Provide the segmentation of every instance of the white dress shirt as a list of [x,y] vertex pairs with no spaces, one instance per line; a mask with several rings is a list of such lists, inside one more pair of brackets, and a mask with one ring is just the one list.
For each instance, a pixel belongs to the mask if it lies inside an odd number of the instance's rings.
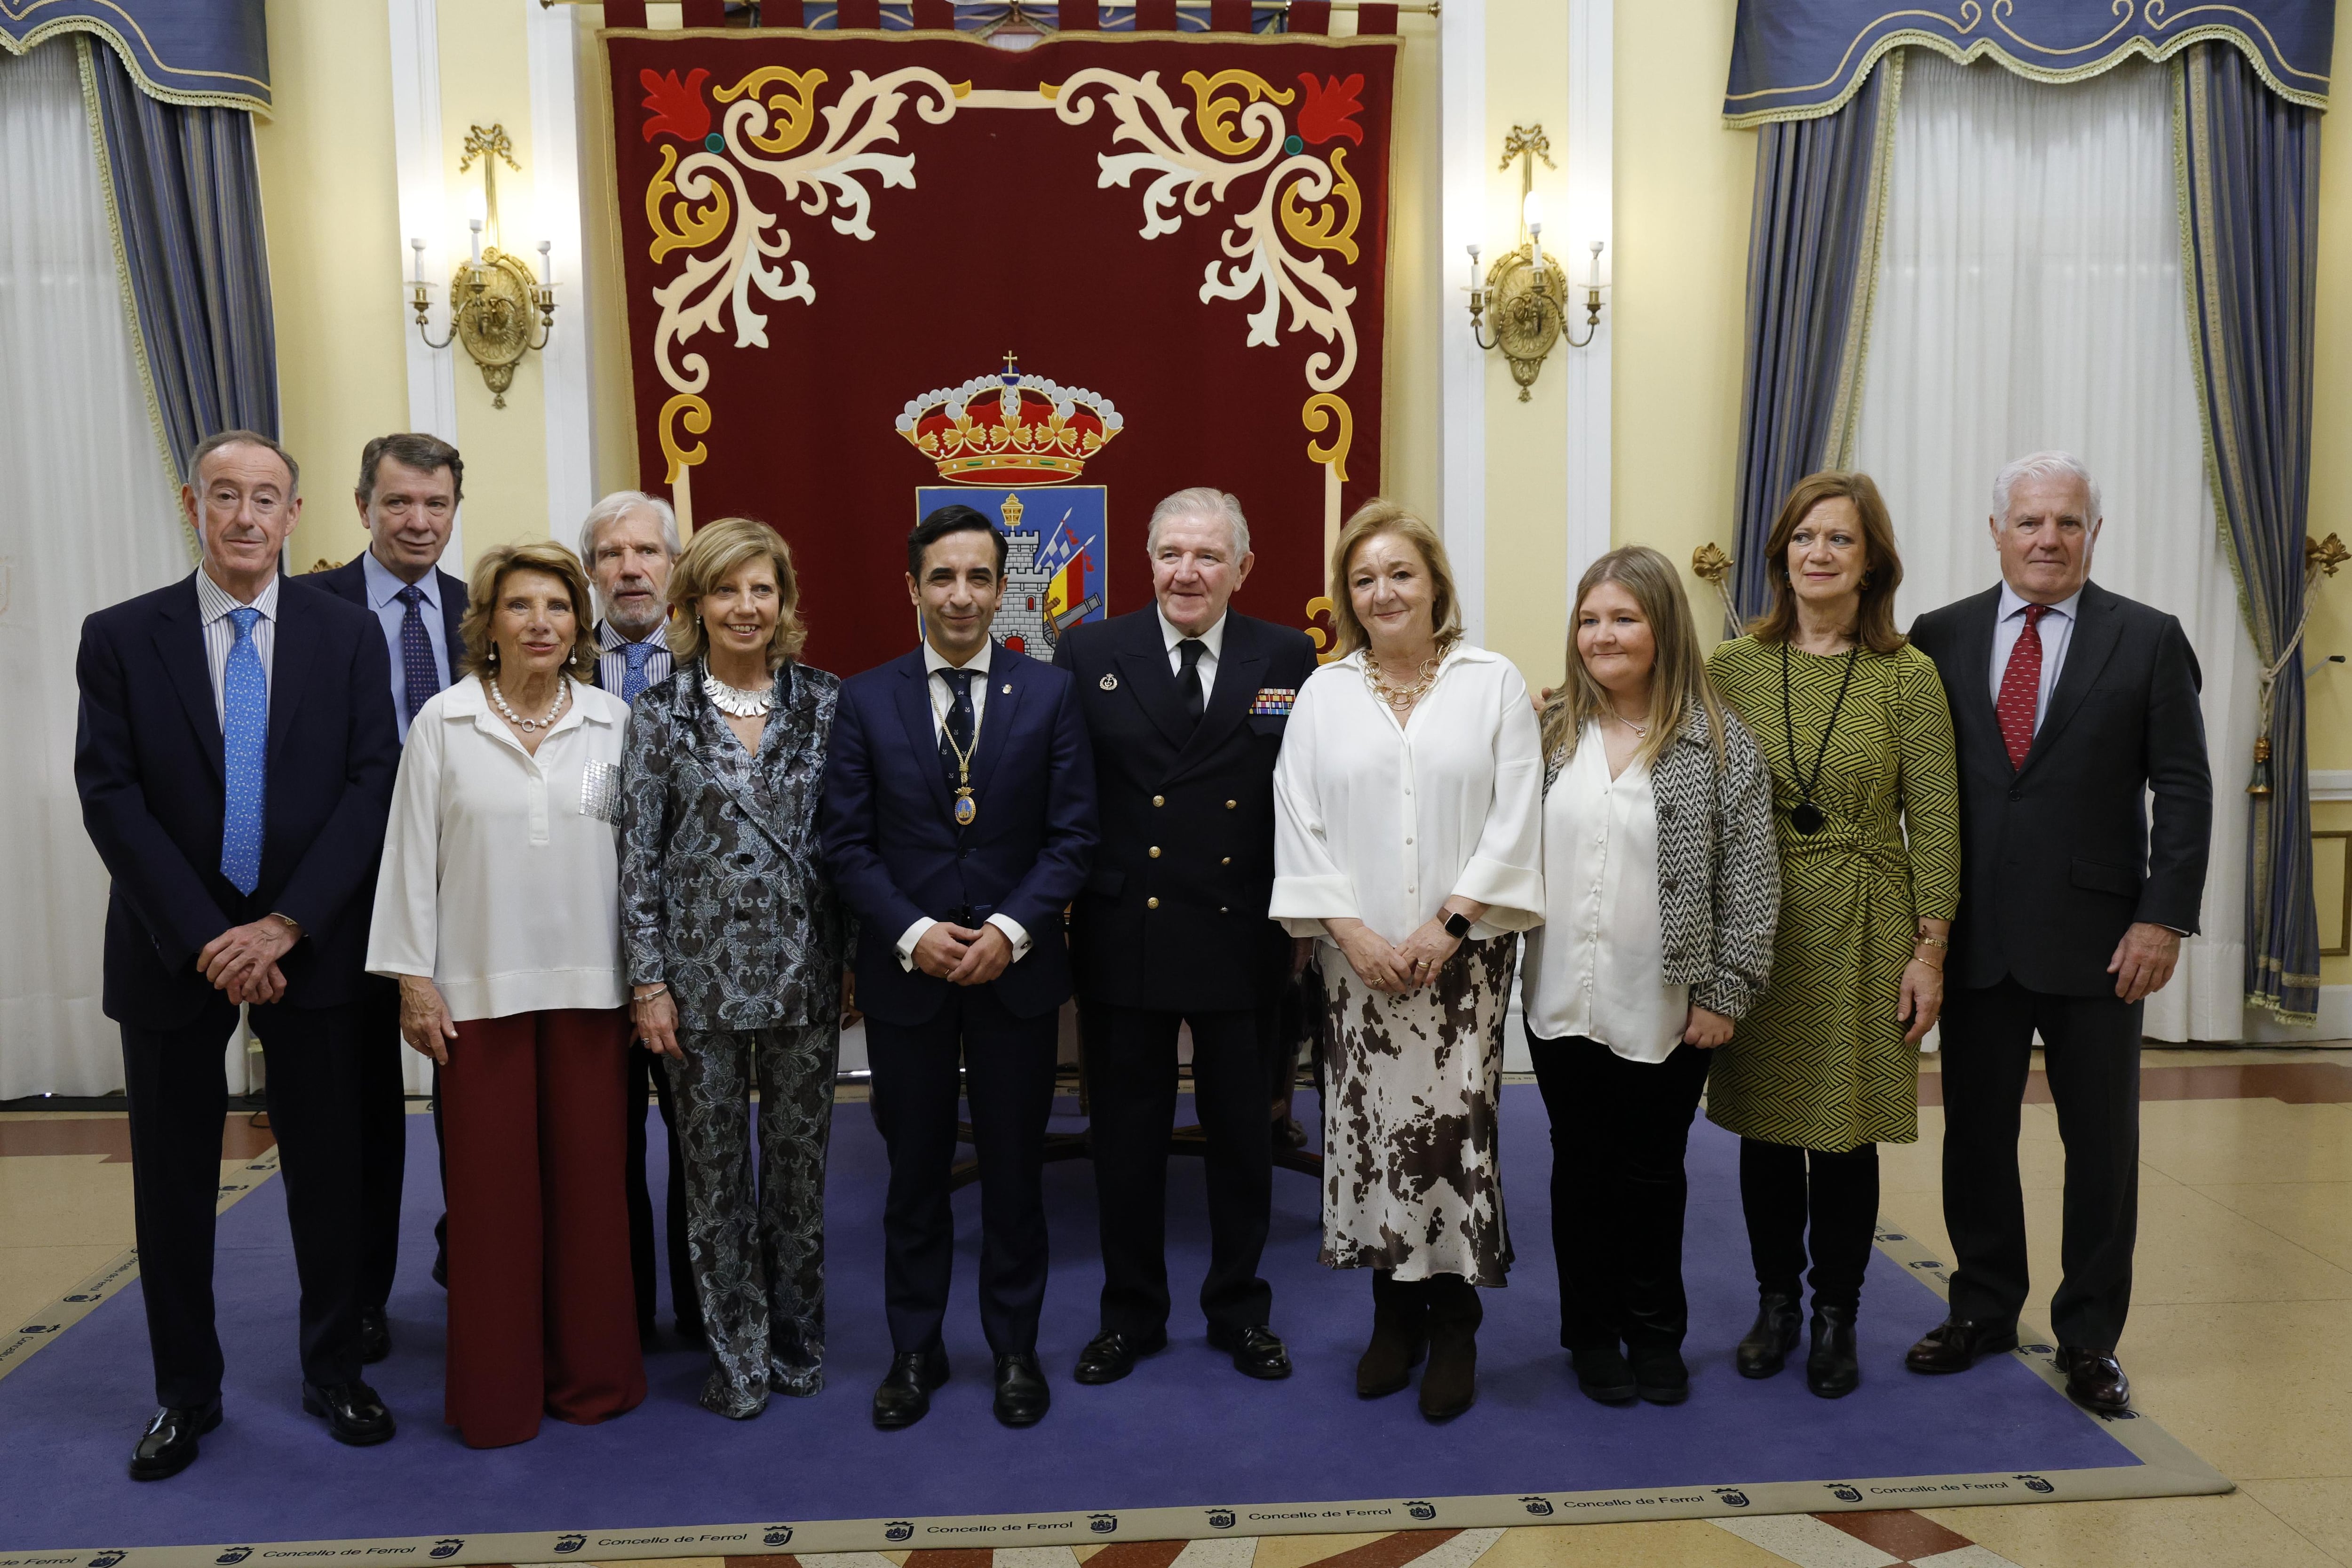
[[[408,608],[398,595],[410,585],[386,568],[369,550],[362,552],[365,600],[383,626],[390,652],[390,679],[394,714],[400,738],[404,744],[410,722],[406,710],[406,681],[402,652],[402,629]],[[436,692],[449,686],[452,674],[438,570],[429,570],[415,585],[422,596],[417,609],[432,653]]]
[[1664,981],[1658,879],[1656,805],[1647,766],[1636,758],[1612,781],[1609,775],[1606,741],[1597,723],[1586,723],[1574,755],[1546,797],[1543,818],[1544,925],[1528,935],[1524,973],[1526,1013],[1530,1031],[1546,1040],[1580,1037],[1601,1042],[1622,1059],[1663,1063],[1679,1045],[1688,1017],[1689,987]]
[[[2066,656],[2082,595],[2079,590],[2064,600],[2047,607],[2037,626],[2043,655],[2034,717],[2036,733],[2045,715]],[[2004,580],[2001,588],[1994,636],[1990,679],[1992,700],[1998,705],[2006,668],[2025,626],[2026,602]]]
[[[1201,683],[1204,710],[1213,688],[1216,671],[1220,662],[1226,616],[1221,615],[1218,621],[1199,637],[1203,648],[1195,665]],[[1159,617],[1171,672],[1181,681],[1182,661],[1181,646],[1188,636],[1169,621],[1162,612]]]
[[[989,682],[986,679],[996,649],[992,638],[961,667],[950,663],[926,639],[923,644],[927,689],[929,697],[935,744],[944,732],[947,720],[954,700],[950,682],[938,679],[937,671],[961,668],[981,676],[970,684],[973,712],[972,745],[976,756]],[[995,912],[984,922],[1001,929],[1012,944],[1013,963],[1025,958],[1033,943],[1024,928],[1010,916]],[[939,921],[928,917],[919,917],[903,933],[896,945],[902,969],[912,972],[914,950],[925,933]]]
[[374,974],[431,976],[457,1022],[554,1009],[613,1009],[625,1003],[618,900],[618,781],[628,708],[617,696],[573,680],[571,706],[531,754],[494,711],[478,678],[446,688],[419,711],[399,766],[373,909],[366,967]]
[[1540,741],[1525,682],[1508,661],[1486,650],[1457,643],[1403,727],[1368,687],[1360,650],[1313,672],[1298,692],[1275,772],[1276,874],[1269,912],[1294,936],[1324,936],[1328,918],[1357,918],[1391,943],[1401,942],[1455,894],[1488,906],[1468,934],[1473,941],[1528,929],[1542,921]]
[[[224,687],[226,662],[236,642],[236,624],[228,618],[233,610],[245,606],[199,567],[194,577],[216,721],[226,727]],[[253,642],[263,672],[266,693],[274,688],[274,637],[281,576],[275,573],[249,605],[261,613],[252,630]]]

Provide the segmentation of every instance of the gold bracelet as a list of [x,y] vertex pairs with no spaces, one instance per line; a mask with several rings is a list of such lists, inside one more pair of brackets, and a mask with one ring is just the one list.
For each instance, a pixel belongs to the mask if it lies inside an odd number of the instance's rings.
[[1948,939],[1922,933],[1915,938],[1915,945],[1926,945],[1937,950],[1947,950],[1950,946]]

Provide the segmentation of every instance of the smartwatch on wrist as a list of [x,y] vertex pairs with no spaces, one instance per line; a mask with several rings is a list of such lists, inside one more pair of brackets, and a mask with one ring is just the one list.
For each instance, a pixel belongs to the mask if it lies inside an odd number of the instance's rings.
[[1465,938],[1474,925],[1470,918],[1457,910],[1449,910],[1443,925],[1448,935],[1458,941]]

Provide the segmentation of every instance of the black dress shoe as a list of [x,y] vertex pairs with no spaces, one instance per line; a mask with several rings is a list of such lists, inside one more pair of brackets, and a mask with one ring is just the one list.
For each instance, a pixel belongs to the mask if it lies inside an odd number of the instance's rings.
[[1759,1312],[1753,1324],[1736,1350],[1736,1365],[1740,1375],[1753,1380],[1778,1375],[1799,1340],[1802,1327],[1802,1316],[1797,1297],[1785,1291],[1767,1291],[1760,1293]]
[[218,1427],[222,1419],[221,1405],[216,1400],[199,1409],[160,1407],[154,1414],[135,1447],[128,1468],[131,1479],[142,1481],[158,1480],[178,1474],[198,1457],[200,1436]]
[[993,1409],[998,1421],[1008,1427],[1027,1427],[1039,1422],[1050,1405],[1050,1393],[1034,1352],[1010,1352],[997,1357]]
[[392,1439],[396,1429],[393,1416],[369,1384],[356,1379],[349,1383],[324,1388],[306,1381],[302,1385],[302,1407],[307,1414],[325,1417],[331,1434],[338,1442],[355,1447],[373,1446]]
[[1230,1355],[1235,1369],[1249,1376],[1263,1380],[1281,1380],[1291,1376],[1294,1368],[1283,1341],[1264,1325],[1255,1325],[1237,1330],[1211,1325],[1208,1333],[1209,1345]]
[[2062,1346],[2057,1352],[2056,1363],[2066,1374],[2066,1394],[2077,1403],[2095,1413],[2112,1415],[2130,1409],[2130,1387],[2126,1377],[2114,1355],[2081,1348]]
[[1690,1386],[1688,1369],[1675,1346],[1635,1347],[1628,1358],[1639,1399],[1649,1403],[1666,1405],[1678,1405],[1687,1400]]
[[1571,1363],[1580,1391],[1590,1399],[1607,1405],[1621,1405],[1632,1404],[1637,1398],[1638,1385],[1632,1367],[1615,1343],[1570,1350]]
[[2015,1321],[1954,1319],[1940,1323],[1910,1348],[1904,1361],[1908,1369],[1916,1373],[1935,1374],[1954,1373],[1967,1370],[1983,1356],[2012,1351],[2018,1346]]
[[1860,1383],[1854,1309],[1848,1307],[1822,1305],[1817,1300],[1811,1322],[1811,1346],[1806,1366],[1807,1389],[1819,1397],[1835,1399],[1853,1392]]
[[380,1308],[362,1309],[359,1326],[360,1358],[363,1364],[373,1364],[384,1361],[391,1353],[392,1342],[385,1311]]
[[1128,1376],[1139,1358],[1166,1348],[1167,1340],[1164,1329],[1142,1339],[1117,1330],[1105,1329],[1093,1338],[1080,1353],[1074,1373],[1075,1381],[1085,1385],[1099,1385],[1117,1382]]
[[872,1418],[877,1428],[889,1430],[910,1426],[928,1414],[930,1393],[949,1380],[950,1367],[942,1350],[898,1353],[873,1397]]

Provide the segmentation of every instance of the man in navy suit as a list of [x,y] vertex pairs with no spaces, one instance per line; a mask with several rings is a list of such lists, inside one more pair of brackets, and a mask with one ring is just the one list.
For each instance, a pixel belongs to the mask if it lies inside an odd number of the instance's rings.
[[928,1413],[929,1393],[950,1375],[940,1335],[950,1280],[953,1238],[950,1194],[961,1064],[982,1188],[982,1322],[996,1363],[994,1414],[1009,1427],[1034,1425],[1050,1403],[1036,1355],[1036,1332],[1048,1263],[1041,1182],[1044,1136],[1054,1092],[1059,1010],[1073,990],[1062,912],[1082,886],[1097,828],[1093,765],[1070,676],[993,644],[989,633],[1003,595],[1006,541],[977,510],[951,504],[927,515],[908,537],[908,588],[924,628],[920,649],[844,682],[830,744],[821,819],[828,871],[861,926],[853,963],[858,1005],[866,1015],[874,1110],[892,1166],[884,1216],[886,1306],[896,1355],[872,1405],[878,1428],[907,1427]]
[[198,445],[182,500],[202,544],[202,565],[191,578],[94,614],[86,620],[76,669],[81,697],[74,766],[87,828],[112,879],[105,936],[103,1007],[122,1031],[141,1272],[159,1404],[130,1461],[133,1479],[158,1479],[184,1468],[221,1416],[222,1353],[214,1325],[212,1253],[226,1101],[224,1047],[246,1005],[264,1047],[299,1279],[302,1405],[344,1443],[370,1446],[393,1436],[394,1420],[360,1374],[362,1026],[358,1003],[373,888],[397,762],[383,640],[366,613],[280,576],[279,554],[299,514],[299,471],[268,437],[233,430]]
[[[437,566],[450,539],[462,493],[463,461],[457,448],[431,435],[404,432],[374,437],[364,447],[353,500],[371,538],[367,550],[344,566],[312,575],[306,582],[373,613],[382,627],[389,657],[393,717],[403,745],[415,712],[452,681],[463,646],[460,626],[468,604],[466,584]],[[362,1155],[364,1185],[361,1328],[363,1363],[381,1362],[392,1349],[385,1307],[396,1271],[400,1212],[406,1148],[405,1100],[396,984],[379,976],[362,977],[369,1034],[364,1051]],[[446,1245],[434,1265],[434,1278],[446,1280]],[[436,1225],[436,1241],[446,1231],[446,1220]],[[435,1097],[436,1143],[441,1131]]]

